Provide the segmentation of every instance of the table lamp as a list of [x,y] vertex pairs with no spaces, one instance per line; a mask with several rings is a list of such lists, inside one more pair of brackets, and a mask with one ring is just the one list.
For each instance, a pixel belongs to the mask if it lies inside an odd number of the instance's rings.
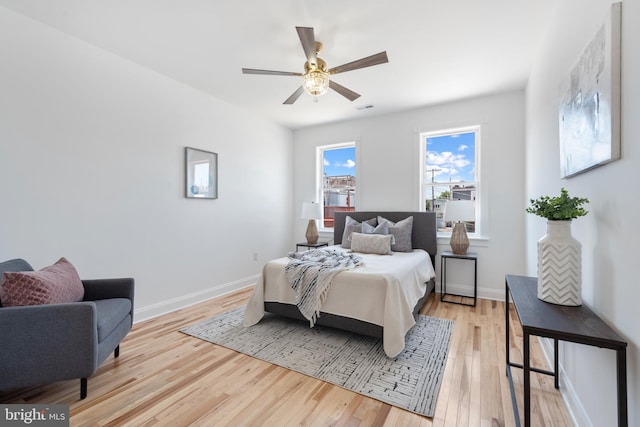
[[322,218],[322,209],[321,204],[317,203],[309,202],[303,202],[302,210],[301,215],[302,219],[307,219],[309,220],[305,235],[307,240],[307,244],[316,244],[318,240],[318,231],[316,221]]
[[474,202],[470,200],[448,200],[445,206],[445,221],[454,223],[450,241],[450,245],[454,254],[465,255],[469,246],[469,241],[466,230],[466,227],[463,221],[475,221],[475,209]]

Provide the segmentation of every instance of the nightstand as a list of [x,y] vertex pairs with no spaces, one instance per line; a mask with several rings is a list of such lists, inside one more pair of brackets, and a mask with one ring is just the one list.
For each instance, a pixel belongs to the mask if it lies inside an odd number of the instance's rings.
[[306,242],[302,242],[300,243],[296,243],[296,251],[299,251],[300,246],[301,247],[305,247],[308,249],[306,250],[312,249],[316,249],[322,247],[328,247],[328,242],[319,242],[314,244],[310,244]]
[[[440,281],[441,301],[463,305],[471,306],[475,307],[477,298],[477,253],[455,254],[449,251],[446,251],[441,254],[441,279]],[[474,262],[474,268],[473,297],[457,294],[447,293],[446,288],[446,264],[448,259],[454,259],[469,260]],[[460,301],[445,300],[446,296],[454,296],[466,298],[473,298],[473,304],[464,303],[462,299]]]

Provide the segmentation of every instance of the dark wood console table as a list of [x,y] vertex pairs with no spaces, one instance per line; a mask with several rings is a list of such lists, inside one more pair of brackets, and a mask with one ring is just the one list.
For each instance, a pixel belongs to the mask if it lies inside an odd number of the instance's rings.
[[[537,298],[537,278],[508,275],[505,278],[506,348],[506,370],[509,381],[516,425],[521,427],[511,369],[513,367],[524,369],[524,426],[531,426],[530,405],[530,371],[554,376],[554,387],[559,389],[558,372],[558,344],[559,340],[616,350],[617,373],[618,427],[628,427],[626,352],[627,342],[585,305],[577,307],[562,306],[545,302]],[[547,371],[530,366],[530,335],[554,339],[554,371]],[[523,332],[523,364],[511,363],[509,352],[509,295],[511,295]]]

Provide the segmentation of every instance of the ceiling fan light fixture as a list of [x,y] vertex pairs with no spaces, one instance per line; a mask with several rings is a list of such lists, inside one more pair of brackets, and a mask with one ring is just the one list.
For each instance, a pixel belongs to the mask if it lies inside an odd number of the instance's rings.
[[329,85],[329,73],[317,69],[307,71],[303,76],[304,81],[303,85],[305,92],[312,96],[318,96],[322,95],[328,91]]
[[303,83],[282,104],[291,106],[305,92],[313,97],[317,103],[317,97],[323,95],[330,88],[350,101],[360,98],[359,94],[329,79],[330,75],[341,73],[381,64],[388,62],[388,57],[385,51],[328,69],[326,62],[318,56],[323,48],[322,43],[315,40],[314,29],[310,27],[295,27],[307,60],[304,64],[304,73],[246,68],[242,68],[243,74],[256,74],[282,76],[295,76],[303,78]]

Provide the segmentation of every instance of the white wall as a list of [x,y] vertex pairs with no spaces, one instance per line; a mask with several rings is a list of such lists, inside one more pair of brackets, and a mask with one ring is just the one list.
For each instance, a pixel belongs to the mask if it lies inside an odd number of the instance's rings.
[[[573,221],[573,235],[582,242],[583,268],[583,301],[628,340],[628,386],[629,425],[640,426],[640,331],[637,313],[640,299],[640,287],[636,268],[639,237],[637,215],[640,208],[637,186],[637,178],[640,165],[640,147],[637,142],[640,131],[638,116],[640,109],[640,85],[637,78],[640,73],[640,1],[624,1],[622,9],[622,159],[567,180],[560,180],[558,126],[558,88],[561,81],[604,20],[612,2],[608,0],[563,0],[558,3],[556,13],[530,79],[527,90],[526,200],[545,194],[558,194],[562,186],[566,187],[571,195],[590,198],[589,215]],[[565,373],[563,391],[573,407],[579,425],[592,426],[616,425],[615,352],[568,344],[561,347],[561,362]],[[526,222],[527,273],[536,275],[536,242],[545,232],[545,221],[530,215]]]
[[[136,321],[252,283],[264,262],[291,249],[292,132],[165,77],[0,7],[0,226],[0,259],[23,257],[39,269],[65,256],[75,265],[83,278],[131,276],[136,279]],[[219,200],[184,199],[184,150],[185,145],[219,153]]]
[[[524,91],[516,91],[393,114],[315,127],[294,131],[294,237],[304,241],[305,220],[295,218],[303,201],[316,200],[315,150],[317,146],[357,140],[357,201],[359,210],[419,210],[423,203],[419,199],[419,133],[478,124],[482,124],[481,161],[481,196],[486,210],[482,213],[487,221],[482,233],[485,239],[471,242],[470,250],[479,254],[478,269],[479,297],[504,299],[504,277],[506,273],[520,274],[524,273],[524,218],[521,200],[524,188]],[[453,285],[472,283],[472,263],[468,262],[466,274],[457,275],[449,268],[447,276]],[[439,251],[450,250],[447,239],[442,239]],[[435,261],[439,272],[439,258]]]

